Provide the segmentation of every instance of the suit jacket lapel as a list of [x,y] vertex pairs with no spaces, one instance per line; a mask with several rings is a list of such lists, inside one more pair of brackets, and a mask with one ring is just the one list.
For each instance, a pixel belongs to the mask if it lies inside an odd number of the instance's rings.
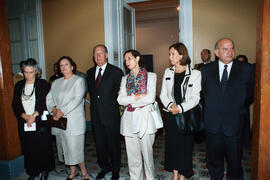
[[229,76],[227,90],[229,86],[230,87],[235,83],[238,78],[238,72],[240,67],[239,65],[239,61],[238,63],[235,59],[233,62]]
[[[188,64],[185,72],[185,75],[181,85],[181,93],[183,98],[184,96],[184,89],[187,88],[188,81],[187,84],[185,85],[187,78],[190,78],[191,72],[190,66]],[[188,80],[189,82],[189,79]]]
[[176,67],[172,66],[171,65],[170,70],[168,76],[170,79],[169,81],[170,83],[169,87],[171,88],[171,95],[173,98],[174,100],[174,68]]
[[219,66],[218,61],[213,62],[215,63],[215,67],[213,72],[213,76],[215,79],[215,81],[221,92],[220,85],[219,70]]
[[[183,97],[184,90],[185,86],[184,88],[184,84],[186,80],[189,76],[190,79],[191,73],[191,69],[189,65],[187,65],[187,66],[184,78],[181,85],[181,93]],[[174,97],[174,79],[175,71],[174,73],[175,68],[173,65],[170,69],[172,73],[171,74],[171,80],[172,86],[171,84],[172,92],[171,90],[172,94],[172,97]]]
[[96,67],[91,71],[90,72],[89,76],[91,77],[89,77],[90,83],[94,92],[96,92],[95,81],[95,77]]
[[[239,62],[238,62],[234,60],[232,65],[231,70],[229,75],[228,84],[225,90],[225,95],[226,93],[231,86],[235,83],[238,77],[238,74],[237,76],[239,69]],[[213,73],[217,74],[215,76],[217,79],[216,80],[218,84],[220,91],[221,92],[220,82],[219,75],[219,67],[218,63],[216,63],[217,65],[215,69],[215,72]]]
[[102,77],[101,80],[100,84],[99,89],[102,89],[102,86],[105,86],[103,85],[105,81],[106,83],[106,80],[109,78],[111,67],[112,66],[108,63],[106,67]]

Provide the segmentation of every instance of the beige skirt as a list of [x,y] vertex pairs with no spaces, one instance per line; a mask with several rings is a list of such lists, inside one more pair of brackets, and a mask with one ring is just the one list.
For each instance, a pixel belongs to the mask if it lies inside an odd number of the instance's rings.
[[63,162],[67,165],[74,165],[84,162],[84,148],[85,134],[77,135],[71,136],[73,135],[68,135],[68,136],[63,133],[58,134],[60,135],[56,135],[56,142],[57,146],[58,156],[59,161]]

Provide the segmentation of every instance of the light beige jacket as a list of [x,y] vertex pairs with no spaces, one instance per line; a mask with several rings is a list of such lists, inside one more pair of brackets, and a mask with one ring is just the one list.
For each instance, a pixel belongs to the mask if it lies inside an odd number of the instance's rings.
[[67,128],[65,131],[57,128],[52,128],[52,134],[56,135],[62,132],[68,135],[77,135],[84,134],[86,129],[85,113],[84,104],[84,96],[86,92],[86,87],[85,80],[81,77],[74,74],[70,79],[64,79],[64,77],[55,80],[52,85],[51,89],[46,98],[46,102],[48,111],[51,112],[53,107],[56,106],[56,108],[61,110],[64,114],[64,117],[67,117]]
[[[148,72],[147,87],[147,95],[137,100],[136,101],[135,96],[130,96],[127,94],[126,87],[126,83],[127,75],[122,78],[121,85],[118,98],[118,103],[125,106],[131,103],[132,107],[138,107],[145,106],[142,108],[136,108],[135,112],[130,112],[125,109],[124,113],[121,118],[120,133],[124,136],[128,136],[132,137],[138,134],[140,138],[142,138],[144,134],[154,134],[157,130],[154,119],[152,118],[151,111],[152,104],[155,102],[156,90],[156,85],[157,77],[155,73]],[[134,126],[138,126],[139,127],[134,129]]]

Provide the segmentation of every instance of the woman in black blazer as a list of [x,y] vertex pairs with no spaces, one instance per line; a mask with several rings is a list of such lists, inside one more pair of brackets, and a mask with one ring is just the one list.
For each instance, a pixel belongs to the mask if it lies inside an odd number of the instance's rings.
[[24,163],[27,175],[29,173],[29,180],[32,180],[41,173],[42,173],[41,179],[47,179],[49,171],[55,168],[54,157],[52,147],[52,137],[50,133],[50,128],[47,127],[44,121],[41,120],[41,117],[46,109],[46,96],[49,91],[49,84],[45,80],[36,78],[37,68],[37,62],[33,59],[29,59],[23,63],[23,71],[25,79],[20,81],[16,84],[14,89],[13,104],[13,110],[18,120],[18,127],[22,150],[24,157]]

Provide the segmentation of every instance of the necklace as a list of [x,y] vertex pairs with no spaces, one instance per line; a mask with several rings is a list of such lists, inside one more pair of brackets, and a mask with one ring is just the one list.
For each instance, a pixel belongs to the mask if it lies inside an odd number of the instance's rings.
[[33,95],[35,91],[35,87],[34,86],[32,91],[28,96],[25,92],[25,88],[22,89],[22,101],[26,101],[31,100],[31,98]]

